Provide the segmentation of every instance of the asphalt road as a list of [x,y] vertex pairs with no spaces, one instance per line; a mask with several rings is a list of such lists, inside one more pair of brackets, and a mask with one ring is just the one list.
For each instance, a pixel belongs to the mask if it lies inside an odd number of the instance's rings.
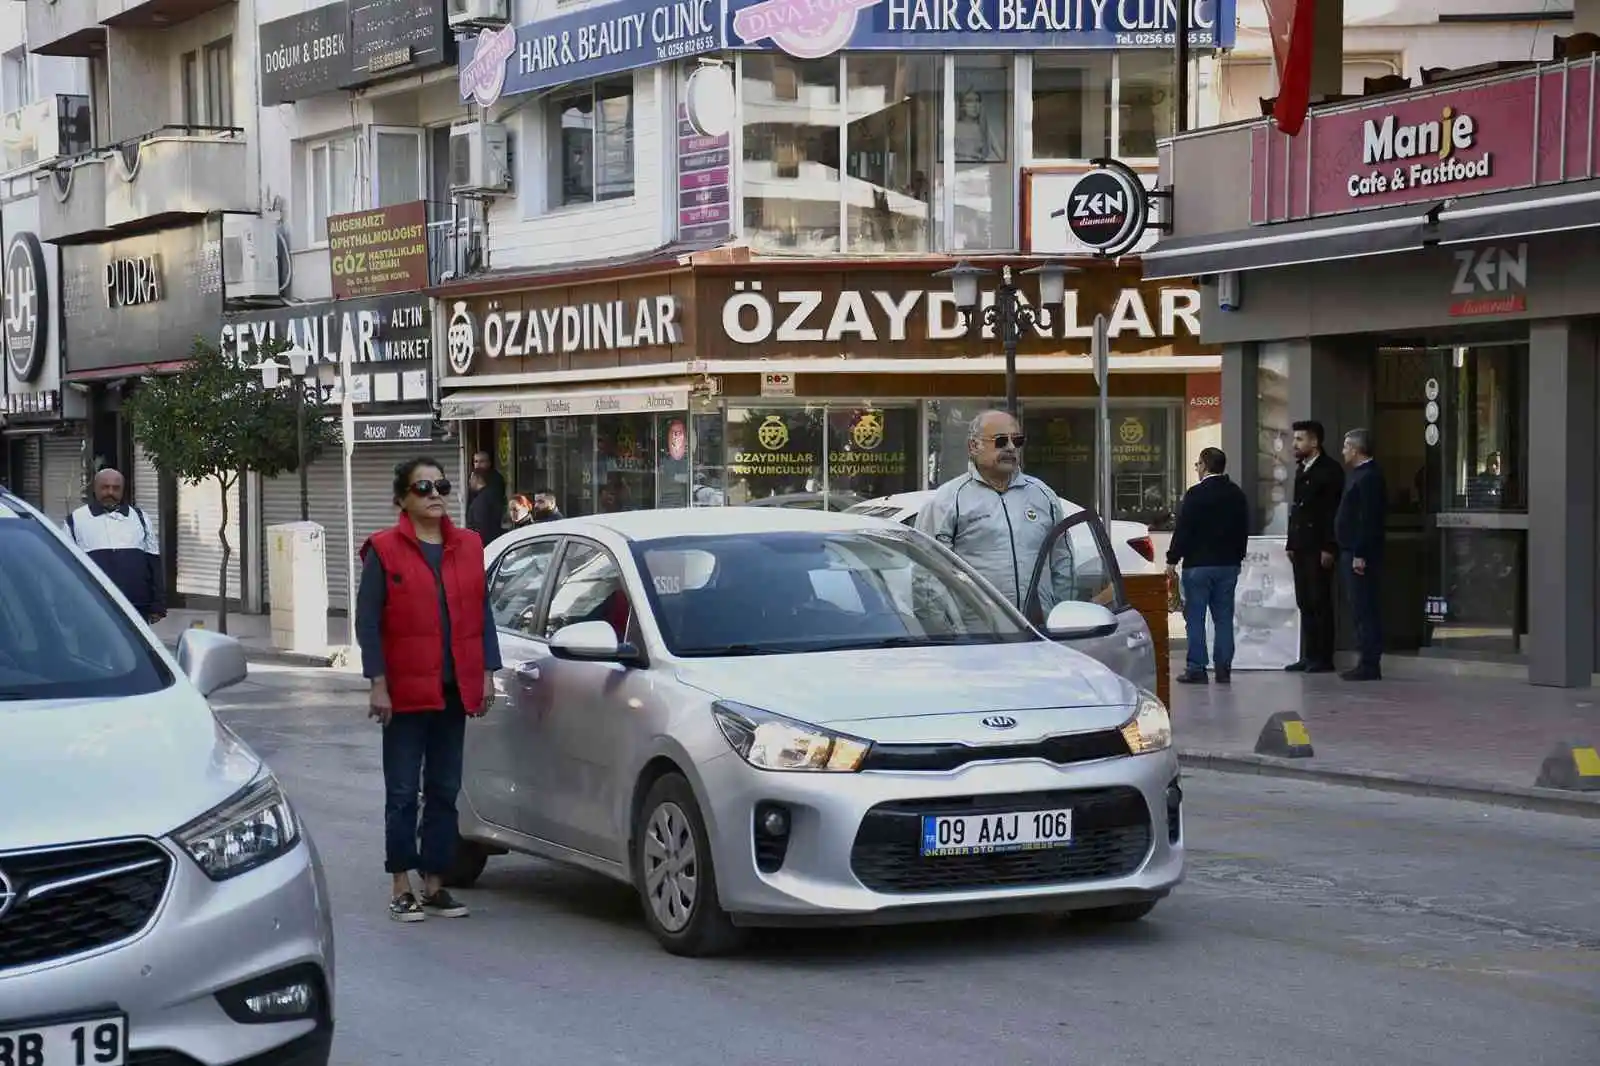
[[1505,1066],[1572,1066],[1592,1062],[1600,1042],[1600,846],[1591,820],[1262,778],[1193,773],[1187,776],[1191,879],[1140,925],[1105,931],[1041,918],[855,931],[765,933],[745,957],[711,961],[678,960],[659,951],[639,921],[629,889],[524,857],[495,858],[476,890],[461,894],[476,910],[470,919],[401,926],[387,920],[377,736],[356,679],[329,671],[253,668],[252,681],[218,696],[220,714],[274,765],[323,852],[339,926],[337,1066],[430,1061],[495,1066],[786,1064],[858,1066],[1206,1064],[1288,1066]]

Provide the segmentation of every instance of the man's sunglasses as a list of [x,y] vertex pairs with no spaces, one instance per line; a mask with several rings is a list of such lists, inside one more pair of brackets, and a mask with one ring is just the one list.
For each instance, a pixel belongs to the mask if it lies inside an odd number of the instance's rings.
[[1009,447],[1022,448],[1025,443],[1025,434],[1021,433],[1013,434],[998,434],[988,438],[996,448],[1005,448]]
[[436,480],[423,479],[412,483],[409,487],[409,491],[414,495],[420,497],[427,497],[436,493],[442,497],[450,495],[453,486],[448,479],[441,478]]

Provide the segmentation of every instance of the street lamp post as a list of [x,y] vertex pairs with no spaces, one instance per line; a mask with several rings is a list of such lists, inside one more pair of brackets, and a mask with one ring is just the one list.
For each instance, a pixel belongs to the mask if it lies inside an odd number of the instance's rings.
[[1012,267],[1002,267],[1000,285],[996,288],[994,304],[979,309],[979,280],[994,273],[963,260],[953,267],[936,272],[933,276],[950,280],[956,304],[970,333],[980,323],[993,328],[1001,342],[1005,358],[1006,403],[1008,412],[1015,418],[1020,417],[1016,362],[1017,348],[1023,330],[1052,328],[1056,314],[1064,304],[1065,280],[1071,269],[1055,263],[1046,263],[1020,273],[1024,276],[1038,277],[1040,296],[1039,307],[1034,307],[1023,302],[1022,293],[1013,281]]
[[309,367],[312,352],[298,345],[286,351],[287,365],[270,358],[263,360],[257,367],[261,374],[264,387],[270,390],[278,388],[281,372],[288,369],[294,389],[296,416],[296,449],[300,496],[300,521],[309,521],[309,504],[308,475],[305,451],[305,377]]

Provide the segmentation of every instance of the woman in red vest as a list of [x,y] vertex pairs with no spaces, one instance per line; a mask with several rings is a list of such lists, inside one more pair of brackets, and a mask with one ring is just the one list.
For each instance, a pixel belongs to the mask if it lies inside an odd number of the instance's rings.
[[[501,667],[496,630],[486,597],[483,544],[478,534],[452,524],[446,503],[452,487],[436,460],[418,457],[397,466],[392,491],[400,514],[395,525],[370,537],[361,549],[362,570],[356,606],[356,634],[371,687],[369,714],[383,726],[383,767],[385,780],[386,868],[393,878],[390,917],[401,922],[421,921],[427,915],[462,918],[469,911],[442,886],[442,876],[452,865],[458,841],[456,800],[461,786],[465,719],[485,714],[493,697],[492,673]],[[419,871],[423,882],[420,898],[414,891],[410,871]],[[418,792],[422,792],[422,821],[418,846]]]

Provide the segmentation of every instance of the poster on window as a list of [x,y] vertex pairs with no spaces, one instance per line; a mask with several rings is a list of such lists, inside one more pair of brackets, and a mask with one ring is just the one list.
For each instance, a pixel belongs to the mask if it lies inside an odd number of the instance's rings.
[[[1293,570],[1286,549],[1286,537],[1250,537],[1235,596],[1235,652],[1233,668],[1237,670],[1280,670],[1300,659],[1300,616],[1295,600]],[[1215,648],[1215,628],[1208,615],[1207,622],[1208,647]]]
[[[1008,159],[1007,148],[1010,101],[1007,68],[979,68],[958,66],[955,72],[955,157],[958,164],[1004,163]],[[939,158],[942,163],[943,147],[941,142]]]

